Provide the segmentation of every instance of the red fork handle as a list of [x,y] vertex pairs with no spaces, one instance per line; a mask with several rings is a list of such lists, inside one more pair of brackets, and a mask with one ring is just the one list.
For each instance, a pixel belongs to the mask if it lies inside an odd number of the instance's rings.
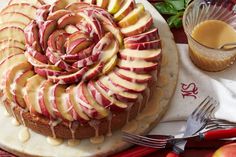
[[157,151],[158,149],[148,147],[138,146],[134,146],[136,147],[127,150],[123,152],[117,154],[111,157],[142,157],[148,155]]
[[178,154],[174,152],[170,152],[165,156],[168,157],[179,157],[179,154]]
[[200,133],[200,138],[204,140],[213,140],[225,138],[231,138],[236,137],[236,128],[231,128],[233,129],[225,129],[217,130],[209,131],[204,133]]

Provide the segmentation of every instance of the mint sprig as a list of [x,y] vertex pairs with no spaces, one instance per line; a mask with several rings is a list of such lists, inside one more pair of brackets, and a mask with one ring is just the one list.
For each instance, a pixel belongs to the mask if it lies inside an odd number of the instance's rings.
[[167,20],[168,24],[171,28],[176,27],[174,28],[178,28],[182,26],[182,18],[184,11],[190,3],[193,0],[165,0],[158,2],[154,4],[155,8],[162,14],[170,16],[169,17]]

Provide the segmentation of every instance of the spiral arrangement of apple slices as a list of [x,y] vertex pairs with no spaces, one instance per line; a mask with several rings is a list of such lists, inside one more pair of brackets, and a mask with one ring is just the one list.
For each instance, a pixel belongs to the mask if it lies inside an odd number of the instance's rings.
[[160,69],[161,51],[161,44],[156,27],[152,29],[153,19],[149,12],[145,10],[143,4],[136,4],[134,0],[83,0],[59,0],[51,5],[46,4],[40,0],[12,0],[6,8],[1,11],[0,16],[0,70],[1,94],[3,98],[23,108],[27,108],[31,114],[39,114],[52,119],[62,119],[66,121],[77,121],[84,122],[93,119],[101,119],[107,117],[110,113],[123,111],[131,105],[135,105],[149,87],[155,76]]

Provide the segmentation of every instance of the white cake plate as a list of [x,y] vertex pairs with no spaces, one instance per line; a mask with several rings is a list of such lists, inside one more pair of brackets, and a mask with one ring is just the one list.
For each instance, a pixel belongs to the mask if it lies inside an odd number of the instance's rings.
[[[128,148],[131,144],[126,143],[121,140],[121,131],[113,132],[113,135],[109,137],[105,137],[105,141],[100,144],[93,144],[88,140],[82,140],[79,145],[73,147],[68,145],[67,141],[58,146],[51,145],[47,142],[46,137],[30,131],[30,139],[24,143],[20,141],[18,136],[21,131],[24,127],[22,126],[16,126],[12,124],[12,117],[8,117],[4,115],[5,109],[2,104],[0,106],[0,147],[14,154],[21,156],[44,156],[61,157],[96,156],[105,156],[113,154]],[[164,19],[156,10],[147,0],[136,0],[137,3],[142,3],[145,7],[152,15],[154,19],[154,23],[155,27],[158,27],[163,49],[163,63],[160,76],[154,90],[153,95],[148,105],[147,104],[148,108],[145,108],[136,119],[128,123],[128,125],[124,127],[123,131],[124,130],[138,134],[147,134],[150,130],[156,126],[168,108],[175,89],[178,77],[179,62],[178,55],[178,51],[171,32],[167,24]],[[8,0],[0,3],[1,8],[7,4]]]

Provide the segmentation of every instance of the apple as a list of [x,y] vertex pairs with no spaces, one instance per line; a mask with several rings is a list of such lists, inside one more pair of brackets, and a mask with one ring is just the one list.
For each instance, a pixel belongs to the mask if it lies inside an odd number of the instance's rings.
[[28,79],[32,77],[34,74],[35,73],[31,70],[29,70],[25,72],[17,78],[16,78],[15,82],[16,86],[15,90],[12,91],[12,93],[14,97],[14,102],[16,103],[23,108],[27,107],[26,106],[26,104],[24,100],[24,90],[23,90],[26,84]]
[[72,108],[69,108],[69,106],[67,102],[68,98],[69,95],[66,92],[66,86],[61,85],[57,84],[56,84],[52,90],[53,92],[53,106],[55,110],[54,111],[55,115],[60,118],[62,118],[69,121],[73,121],[74,120],[70,112]]
[[36,18],[36,14],[37,8],[34,6],[30,4],[26,3],[17,3],[15,4],[9,5],[1,11],[1,14],[8,13],[15,13],[15,12],[23,14],[27,16],[31,19],[35,19]]
[[20,49],[25,50],[25,45],[22,43],[16,40],[11,39],[8,39],[0,41],[0,51],[6,48],[12,47],[16,47]]
[[228,144],[221,147],[214,153],[212,157],[234,157],[236,153],[236,143],[230,143],[232,144]]
[[5,12],[7,13],[2,13],[0,14],[1,16],[0,20],[0,24],[8,22],[19,22],[25,25],[28,25],[31,21],[31,19],[27,16],[21,13],[13,12],[15,13],[11,12],[12,13]]
[[97,85],[95,82],[91,81],[90,81],[87,86],[90,92],[93,97],[99,104],[112,111],[113,110],[121,110],[127,108],[127,104],[124,103],[115,99],[115,98],[108,96],[107,92]]
[[151,81],[152,80],[152,76],[149,74],[138,74],[134,72],[131,71],[118,68],[117,67],[114,71],[115,74],[124,79],[131,82],[140,83],[147,83]]
[[136,35],[142,33],[146,31],[151,27],[153,23],[153,19],[150,13],[147,12],[146,11],[134,25],[127,26],[129,27],[121,28],[121,30],[122,34],[127,37],[127,36],[131,36]]
[[24,99],[27,106],[27,107],[31,113],[38,114],[36,113],[42,114],[42,111],[38,102],[38,94],[40,90],[40,87],[46,80],[42,77],[38,75],[34,75],[34,76],[28,79],[25,87]]
[[158,30],[157,28],[153,28],[155,29],[151,29],[150,31],[140,34],[128,37],[124,39],[124,44],[127,45],[127,44],[140,43],[147,42],[159,39]]
[[161,40],[154,40],[152,41],[145,42],[139,43],[134,43],[126,44],[125,47],[126,48],[137,50],[144,50],[153,49],[157,49],[161,48]]
[[67,74],[67,75],[52,76],[48,76],[48,79],[54,83],[63,84],[70,84],[79,82],[86,73],[89,70],[87,69],[89,68],[85,67],[81,69],[76,72]]
[[30,63],[26,62],[23,62],[19,64],[15,66],[14,65],[11,69],[10,68],[7,72],[5,77],[4,92],[9,100],[12,101],[13,101],[13,96],[11,92],[12,88],[14,91],[13,87],[14,88],[16,87],[10,86],[15,83],[16,82],[14,82],[16,78],[14,77],[18,77],[17,74],[19,75],[20,74],[25,72],[23,71],[27,71],[32,69],[32,65]]
[[55,0],[52,6],[52,12],[56,12],[55,11],[64,9],[69,5],[73,3],[75,3],[79,1],[77,0],[56,0],[56,3]]
[[3,49],[1,49],[0,54],[0,63],[1,63],[7,58],[10,56],[18,54],[24,54],[24,50],[20,48],[16,47],[7,47]]
[[0,30],[0,41],[5,40],[12,40],[12,39],[20,42],[24,44],[25,42],[25,35],[23,30],[17,27],[7,27]]
[[66,49],[66,53],[69,54],[74,54],[78,53],[83,50],[89,47],[92,43],[92,41],[88,38],[79,38],[77,39],[73,40],[75,41],[70,41],[65,43]]
[[136,23],[139,19],[142,14],[144,14],[145,10],[144,6],[142,4],[138,3],[136,6],[136,8],[135,8],[125,17],[120,21],[118,23],[119,26],[122,27],[127,27],[132,25]]
[[43,63],[47,64],[48,62],[48,58],[44,55],[39,52],[31,47],[27,47],[27,50],[26,50],[28,54],[29,54],[34,58]]
[[20,3],[27,3],[34,6],[39,7],[44,4],[41,0],[29,0],[31,1],[27,0],[10,0],[8,4],[9,5]]
[[119,29],[120,28],[118,28],[115,26],[105,23],[102,24],[105,31],[111,32],[116,39],[119,43],[120,47],[124,46],[123,45],[123,36]]
[[79,103],[79,101],[77,101],[78,97],[77,96],[77,87],[74,85],[72,85],[68,87],[67,90],[66,90],[69,95],[69,101],[70,105],[72,105],[74,110],[75,110],[78,116],[77,118],[81,121],[83,122],[87,121],[91,120],[90,119],[87,115],[83,110]]
[[79,31],[79,30],[76,26],[72,25],[68,25],[65,27],[65,31],[70,34],[73,34]]
[[85,81],[93,79],[93,78],[98,77],[99,74],[102,73],[103,67],[104,67],[104,63],[103,62],[99,62],[99,63],[90,68],[83,76],[82,80],[86,80]]
[[106,33],[105,36],[104,35],[98,43],[96,43],[96,44],[93,49],[93,50],[92,54],[96,54],[99,53],[106,48],[111,44],[112,40],[114,40],[112,33],[108,32],[110,33]]
[[116,86],[118,86],[124,89],[124,91],[131,92],[139,93],[143,92],[146,88],[147,87],[147,83],[143,84],[141,84],[133,82],[128,81],[120,77],[114,73],[112,72],[113,73],[109,73],[108,76],[110,80],[112,83],[113,84]]
[[57,70],[50,69],[44,68],[39,68],[35,67],[34,69],[35,73],[36,73],[41,76],[44,77],[53,76],[57,76],[69,74],[72,72],[65,72]]
[[119,21],[125,17],[134,9],[135,5],[135,4],[134,0],[124,0],[124,2],[123,2],[121,7],[117,13],[115,14],[114,15],[114,19],[117,21]]
[[13,22],[5,22],[1,24],[0,25],[0,30],[7,27],[17,27],[23,30],[26,26],[24,23],[20,22],[16,22],[12,21]]
[[47,40],[48,44],[48,48],[52,49],[50,50],[54,50],[56,51],[61,55],[65,52],[64,45],[65,42],[67,37],[70,35],[64,31],[66,30],[57,30],[53,32],[49,37],[48,42]]
[[125,70],[129,70],[137,73],[146,73],[156,70],[158,66],[158,63],[156,62],[149,62],[142,60],[132,60],[134,61],[120,59],[117,64],[118,67]]
[[65,9],[71,11],[75,13],[79,11],[77,10],[83,9],[81,8],[91,7],[91,5],[87,3],[81,2],[77,2],[73,3],[67,6]]
[[160,60],[162,55],[161,54],[161,49],[144,50],[138,50],[126,49],[122,49],[121,51],[120,49],[119,55],[121,59],[132,61],[133,60],[139,60],[152,61],[156,62]]
[[46,50],[47,46],[47,43],[50,36],[53,32],[56,29],[57,25],[56,21],[40,21],[38,25],[39,29],[40,43],[43,50]]
[[62,29],[66,27],[68,25],[75,25],[79,23],[82,19],[82,17],[80,15],[72,13],[68,14],[67,14],[61,17],[58,21],[58,29]]
[[76,68],[80,68],[93,65],[99,60],[100,54],[98,53],[93,55],[92,55],[88,57],[78,61],[73,64],[72,66]]
[[70,13],[69,11],[65,10],[57,10],[57,11],[50,13],[48,17],[47,16],[47,20],[53,20],[57,21],[58,20],[62,17]]
[[43,115],[49,118],[51,118],[56,119],[56,115],[54,114],[54,110],[53,101],[50,99],[53,97],[53,93],[51,92],[53,87],[53,83],[51,83],[51,82],[47,80],[48,81],[44,81],[44,83],[42,83],[39,89],[38,96],[37,94],[38,98],[38,102]]
[[108,116],[109,113],[107,109],[97,103],[89,92],[89,91],[86,84],[83,82],[81,82],[77,87],[77,96],[78,96],[77,100],[80,104],[83,109],[83,110],[88,116],[92,118],[101,119]]
[[110,0],[108,4],[107,9],[109,13],[114,14],[117,12],[118,12],[119,8],[120,9],[122,2],[121,0],[111,0],[113,1]]
[[113,70],[117,63],[118,59],[117,55],[114,55],[105,65],[103,68],[102,72],[103,74],[107,74],[111,71]]
[[137,100],[138,96],[138,94],[134,93],[126,92],[124,88],[114,85],[110,80],[108,76],[103,76],[101,77],[100,77],[96,83],[96,84],[104,90],[105,90],[108,95],[109,96],[113,96],[118,100],[124,102],[135,102]]
[[96,5],[102,8],[106,9],[107,5],[108,7],[109,0],[96,0]]

